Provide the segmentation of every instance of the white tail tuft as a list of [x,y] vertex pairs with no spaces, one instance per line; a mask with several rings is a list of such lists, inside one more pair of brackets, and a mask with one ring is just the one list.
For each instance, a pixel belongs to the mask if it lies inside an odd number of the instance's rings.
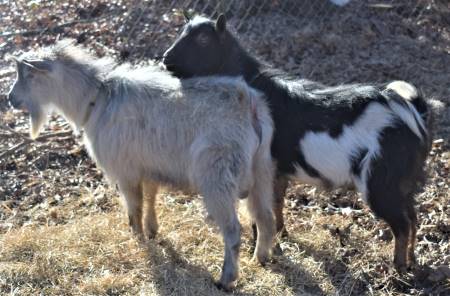
[[404,98],[404,99],[409,101],[418,97],[418,92],[416,88],[411,84],[404,81],[395,81],[387,85],[386,89],[390,89],[394,91],[399,95]]
[[423,119],[418,112],[411,102],[419,96],[417,89],[411,84],[404,81],[395,81],[387,85],[386,90],[392,90],[404,99],[405,105],[399,103],[398,101],[389,99],[389,96],[387,96],[388,102],[390,108],[406,125],[423,141],[423,133],[421,130],[425,132],[427,131]]

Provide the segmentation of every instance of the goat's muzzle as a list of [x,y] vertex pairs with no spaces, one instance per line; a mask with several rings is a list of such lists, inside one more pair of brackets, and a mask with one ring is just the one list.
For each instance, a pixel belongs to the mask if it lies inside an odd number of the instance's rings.
[[22,102],[18,99],[11,93],[9,93],[8,96],[8,101],[11,107],[15,108],[16,109],[20,109],[22,104]]

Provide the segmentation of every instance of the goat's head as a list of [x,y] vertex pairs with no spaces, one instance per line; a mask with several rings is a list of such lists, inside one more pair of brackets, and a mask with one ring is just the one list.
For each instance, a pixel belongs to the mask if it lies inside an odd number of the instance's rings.
[[170,48],[164,53],[163,62],[168,70],[172,72],[177,76],[182,78],[186,78],[194,76],[203,76],[217,74],[231,74],[226,72],[225,67],[228,60],[234,44],[234,39],[226,27],[226,19],[224,15],[220,15],[215,21],[199,16],[194,17],[192,20],[186,17],[187,22],[180,36]]
[[8,99],[12,107],[21,109],[29,112],[31,124],[31,134],[32,138],[37,137],[46,117],[50,99],[49,96],[48,90],[52,88],[52,65],[49,60],[36,58],[17,58],[13,57],[12,59],[16,61],[17,69],[17,74],[16,79],[11,89],[8,94]]
[[81,123],[83,116],[86,112],[87,104],[98,93],[100,78],[104,69],[109,69],[107,64],[103,65],[103,60],[93,58],[86,49],[75,45],[73,40],[65,39],[57,42],[52,46],[25,53],[18,58],[13,57],[17,65],[17,77],[8,95],[10,104],[15,108],[19,108],[29,112],[31,123],[31,134],[33,138],[37,137],[48,113],[54,109],[61,111],[70,122]]

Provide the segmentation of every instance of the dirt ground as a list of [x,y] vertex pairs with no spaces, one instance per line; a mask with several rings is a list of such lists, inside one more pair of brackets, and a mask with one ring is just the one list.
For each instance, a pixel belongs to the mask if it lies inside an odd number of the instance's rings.
[[[0,295],[223,295],[212,284],[211,275],[216,278],[220,274],[223,246],[215,227],[205,223],[201,197],[174,192],[160,192],[158,204],[160,231],[156,239],[145,244],[137,242],[131,235],[115,186],[110,185],[88,156],[78,136],[73,135],[69,125],[60,117],[54,115],[36,142],[28,139],[28,118],[23,112],[12,110],[7,103],[6,94],[14,79],[14,65],[4,59],[7,55],[51,44],[62,37],[74,38],[92,48],[99,55],[112,55],[121,60],[141,63],[160,56],[177,35],[183,21],[180,11],[188,1],[154,1],[150,4],[123,0],[107,1],[20,1],[0,1]],[[273,0],[255,10],[247,10],[231,4],[230,22],[245,45],[271,64],[292,74],[330,84],[400,79],[413,82],[428,96],[446,103],[437,120],[433,147],[427,162],[429,181],[416,199],[419,216],[417,254],[418,264],[408,274],[398,275],[392,267],[393,238],[386,224],[376,219],[355,193],[341,190],[325,192],[311,186],[292,183],[288,191],[285,215],[289,237],[279,240],[283,253],[263,268],[250,263],[250,231],[244,205],[240,206],[244,229],[241,253],[241,276],[234,294],[242,295],[450,295],[450,5],[447,0],[352,1],[340,9],[327,3],[305,12],[291,0],[285,2]],[[199,9],[209,1],[197,1]],[[323,0],[313,0],[312,6]],[[204,11],[212,12],[213,5]]]

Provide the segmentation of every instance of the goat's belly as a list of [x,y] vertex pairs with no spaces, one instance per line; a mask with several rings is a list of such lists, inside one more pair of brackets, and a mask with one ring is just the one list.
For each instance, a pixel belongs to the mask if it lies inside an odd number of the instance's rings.
[[189,179],[185,174],[178,172],[162,171],[158,171],[154,169],[150,169],[145,173],[145,177],[149,180],[163,185],[172,189],[182,191],[187,194],[193,194],[198,193],[198,189],[193,187]]

